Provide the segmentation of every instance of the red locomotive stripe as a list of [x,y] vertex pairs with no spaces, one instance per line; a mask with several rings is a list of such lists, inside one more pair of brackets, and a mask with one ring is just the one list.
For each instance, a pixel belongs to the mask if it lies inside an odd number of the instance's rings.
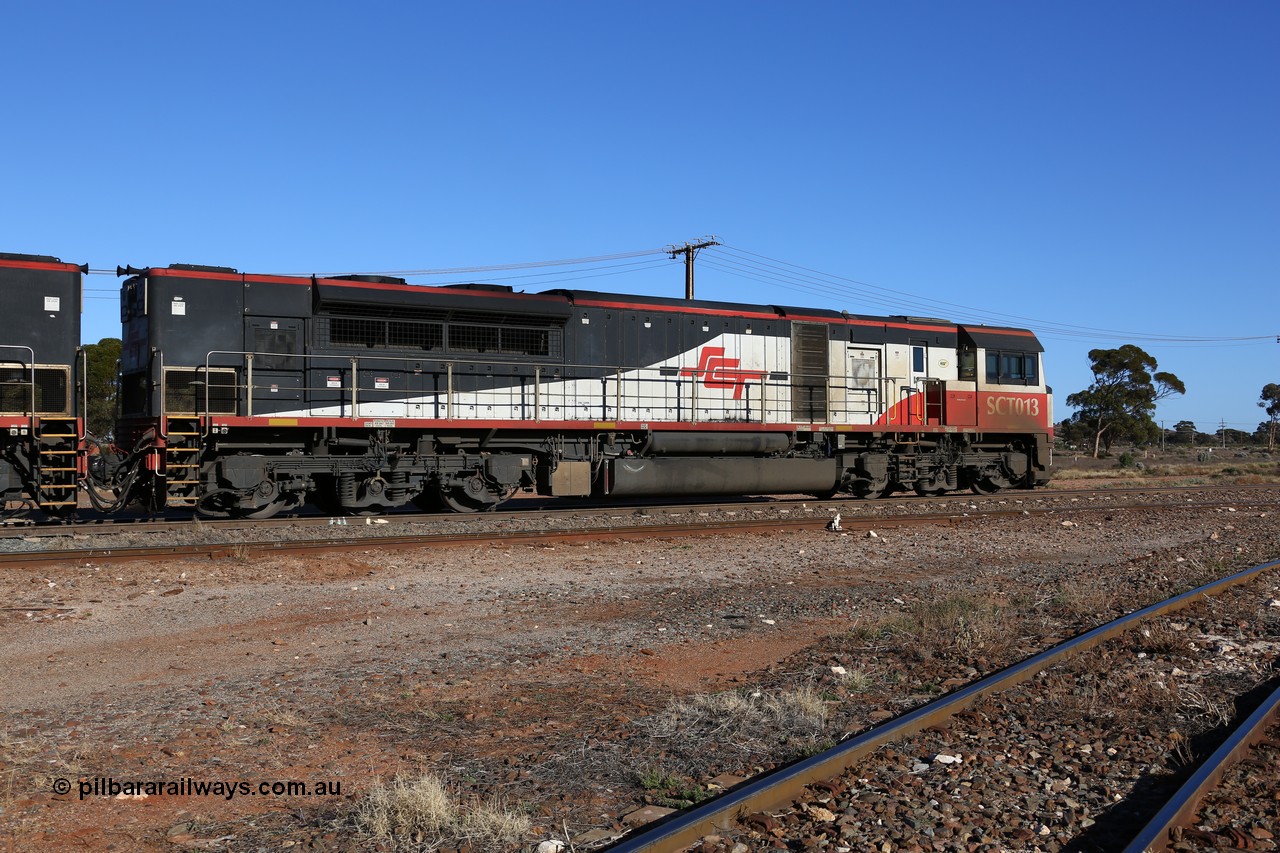
[[[601,300],[583,300],[572,303],[576,306],[583,306],[642,312],[666,312],[693,315],[720,316],[787,321],[819,322],[840,325],[895,328],[916,331],[955,332],[957,327],[967,325],[961,323],[945,326],[893,322],[889,318],[875,319],[852,317],[835,317],[808,315],[771,313],[767,312],[701,308],[696,306],[689,306],[618,302]],[[975,327],[986,333],[1017,335],[1034,337],[1034,333],[1026,330],[988,326]]]
[[[791,314],[784,315],[776,312],[704,308],[692,305],[670,305],[594,299],[584,299],[571,302],[574,306],[657,313],[670,313],[695,316],[715,316],[782,321],[820,322],[840,325],[891,328],[913,331],[953,333],[961,323],[945,326],[892,321],[888,318],[878,319]],[[500,291],[466,290],[426,285],[365,282],[320,277],[316,282],[347,288],[419,293],[428,292],[486,298],[569,302],[568,298],[560,294],[516,293]],[[208,272],[151,267],[146,274],[156,276],[301,285],[311,285],[312,278],[252,274]],[[989,326],[976,327],[986,333],[1034,337],[1034,333],[1027,330]]]
[[207,271],[181,270],[162,268],[148,268],[143,270],[143,274],[152,277],[168,276],[167,277],[221,280],[232,281],[243,281],[244,275],[240,273],[227,273]]
[[798,321],[899,328],[926,331],[955,332],[955,326],[924,326],[855,318],[796,315],[744,310],[740,311],[689,306],[618,302],[599,300],[574,301],[576,307],[584,306],[620,310],[633,310],[639,312],[662,312],[684,314],[695,316],[720,316],[781,321]]
[[57,271],[76,272],[80,270],[80,266],[73,264],[41,262],[20,260],[0,259],[0,268],[9,268]]
[[[477,296],[521,300],[535,299],[542,301],[568,301],[558,294],[535,294],[472,290],[425,285],[395,284],[367,282],[321,277],[314,279],[318,283],[346,288],[422,293],[435,293],[454,296],[464,295],[468,297]],[[263,274],[227,273],[161,268],[148,268],[145,273],[150,276],[166,276],[180,278],[202,279],[310,286],[314,280],[310,277],[269,275]]]
[[317,278],[317,282],[347,288],[421,293],[426,292],[444,295],[522,300],[553,301],[568,303],[567,299],[559,294],[517,293],[502,291],[470,290],[459,288],[425,285],[366,282],[329,278]]
[[167,277],[242,282],[310,285],[311,278],[277,276],[192,270],[187,270],[163,268],[148,268],[143,273],[150,277]]
[[[975,426],[956,427],[943,425],[893,424],[878,423],[873,425],[827,424],[777,424],[710,422],[649,422],[636,420],[618,421],[535,421],[436,419],[378,416],[363,416],[359,418],[301,417],[266,415],[250,417],[215,416],[207,419],[207,423],[220,427],[338,427],[364,429],[496,429],[508,432],[531,431],[545,432],[549,430],[589,432],[628,431],[785,432],[819,432],[828,433],[883,432],[888,428],[895,432],[930,433],[981,431]],[[376,422],[377,426],[367,425]]]

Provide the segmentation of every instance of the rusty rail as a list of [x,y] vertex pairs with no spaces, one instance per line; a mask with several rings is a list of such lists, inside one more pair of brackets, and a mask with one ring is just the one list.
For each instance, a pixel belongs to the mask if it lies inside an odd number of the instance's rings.
[[1142,853],[1146,851],[1164,851],[1172,848],[1178,830],[1193,824],[1203,798],[1220,784],[1226,772],[1237,764],[1255,744],[1264,739],[1267,730],[1280,721],[1280,689],[1276,689],[1247,719],[1245,719],[1138,834],[1125,849],[1124,853]]
[[776,809],[797,799],[808,785],[833,778],[855,765],[864,757],[887,744],[939,724],[981,700],[1028,679],[1044,669],[1068,659],[1121,634],[1145,620],[1176,612],[1203,598],[1217,595],[1232,587],[1249,582],[1261,574],[1280,565],[1278,560],[1250,568],[1132,613],[1094,629],[971,684],[939,700],[927,704],[819,753],[744,783],[698,807],[679,812],[643,828],[607,848],[611,853],[673,853],[695,843],[699,838],[731,825],[744,814]]
[[[643,524],[620,526],[592,526],[569,530],[541,531],[489,531],[459,534],[420,534],[233,543],[171,545],[61,550],[35,550],[0,552],[0,566],[77,561],[131,561],[156,558],[207,557],[244,557],[263,554],[436,547],[482,544],[611,539],[641,539],[733,533],[823,529],[830,521],[824,517],[811,518],[760,519],[672,524]],[[924,515],[856,520],[843,529],[849,531],[932,525],[954,526],[966,517],[949,515]]]

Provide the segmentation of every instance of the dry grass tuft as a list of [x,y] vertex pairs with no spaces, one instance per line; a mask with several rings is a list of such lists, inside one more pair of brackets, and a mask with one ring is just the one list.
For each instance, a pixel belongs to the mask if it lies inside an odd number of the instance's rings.
[[983,599],[970,596],[956,596],[918,602],[905,613],[889,619],[882,624],[880,632],[883,637],[895,639],[906,654],[918,660],[965,658],[977,653],[987,655],[1004,650],[1013,634],[1010,618],[1005,608]]
[[870,673],[862,669],[848,670],[842,675],[838,676],[838,680],[841,687],[851,694],[855,694],[868,692],[875,684],[877,679]]
[[1111,485],[1119,486],[1126,482],[1156,479],[1169,480],[1171,485],[1202,485],[1208,481],[1223,484],[1261,485],[1280,482],[1280,467],[1266,453],[1251,453],[1242,458],[1230,452],[1225,456],[1219,453],[1207,454],[1204,460],[1196,458],[1206,450],[1197,449],[1195,453],[1187,451],[1139,457],[1134,461],[1144,463],[1142,468],[1120,467],[1115,458],[1091,459],[1081,456],[1069,461],[1064,459],[1055,466],[1054,478],[1059,481],[1083,480],[1096,481],[1114,481]]
[[828,745],[823,736],[827,718],[827,702],[811,685],[773,694],[758,691],[699,694],[672,702],[666,709],[644,722],[650,737],[662,741],[662,751],[675,761],[680,772],[696,778],[708,762],[729,753],[740,759],[780,758],[791,752],[791,757],[809,754]]
[[1111,579],[1103,577],[1082,577],[1070,577],[1059,584],[1053,598],[1055,605],[1071,617],[1099,617],[1119,609],[1120,591]]
[[719,732],[741,734],[751,729],[770,727],[809,733],[821,730],[825,722],[827,709],[823,700],[810,686],[804,686],[795,691],[774,694],[729,692],[714,694],[698,694],[683,700],[676,701],[655,718],[653,732],[657,737],[667,736],[682,728],[709,728]]
[[1190,641],[1185,632],[1176,631],[1166,622],[1155,622],[1141,626],[1136,633],[1134,646],[1139,651],[1154,655],[1175,655],[1190,656],[1193,652]]
[[531,826],[531,820],[525,815],[510,811],[499,801],[461,803],[435,774],[427,773],[413,779],[398,775],[390,784],[376,783],[359,805],[354,819],[358,829],[380,840],[427,850],[454,843],[465,842],[481,845],[479,849],[509,849],[518,845]]

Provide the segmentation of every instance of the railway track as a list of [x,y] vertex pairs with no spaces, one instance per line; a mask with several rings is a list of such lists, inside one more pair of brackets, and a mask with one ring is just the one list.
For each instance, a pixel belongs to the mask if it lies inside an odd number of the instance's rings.
[[[1193,828],[1207,799],[1215,797],[1230,804],[1231,810],[1238,812],[1240,807],[1260,798],[1250,796],[1251,781],[1247,779],[1228,779],[1228,774],[1239,765],[1248,764],[1261,769],[1274,784],[1275,771],[1280,761],[1280,686],[1267,696],[1252,713],[1237,726],[1219,747],[1138,834],[1124,853],[1169,849],[1176,843],[1190,844],[1205,850],[1218,850],[1225,846],[1249,850],[1254,841],[1272,837],[1271,829],[1264,834],[1247,832],[1230,825],[1223,832],[1212,832]],[[1259,810],[1265,807],[1255,801],[1254,807]]]
[[329,516],[318,513],[293,513],[260,520],[203,518],[184,513],[161,517],[143,516],[105,516],[84,509],[82,518],[42,522],[20,517],[0,523],[0,539],[53,538],[104,533],[152,533],[187,529],[229,531],[345,526],[355,527],[386,523],[428,523],[460,526],[497,519],[516,521],[571,517],[616,517],[639,513],[655,516],[676,516],[700,512],[740,512],[784,508],[813,508],[848,516],[900,508],[908,510],[924,507],[984,505],[1006,503],[1062,503],[1081,500],[1132,501],[1137,497],[1222,492],[1257,496],[1261,500],[1280,503],[1280,486],[1268,484],[1216,486],[1010,491],[987,495],[956,493],[927,497],[903,495],[876,500],[818,499],[811,496],[785,497],[773,496],[728,500],[709,499],[697,502],[667,503],[639,500],[612,502],[520,498],[510,501],[495,512],[482,514],[428,513],[405,510],[374,517],[356,516]]
[[[830,523],[830,516],[816,515],[807,518],[755,519],[614,525],[597,523],[569,530],[491,531],[456,533],[434,533],[350,538],[323,538],[211,544],[188,544],[107,548],[57,549],[0,553],[0,565],[25,564],[92,560],[98,562],[205,556],[214,558],[269,553],[295,553],[353,550],[440,547],[476,544],[521,543],[610,538],[653,538],[787,530],[822,529]],[[843,527],[845,532],[922,525],[955,525],[964,519],[952,514],[929,514],[853,522]],[[985,517],[1022,514],[1021,510],[983,513]]]
[[[59,548],[58,540],[99,537],[121,532],[115,525],[55,533],[21,537],[27,547],[0,552],[0,566],[79,562],[113,562],[165,558],[244,557],[261,554],[316,553],[350,550],[420,548],[502,543],[525,543],[589,539],[653,538],[820,529],[832,525],[836,514],[849,511],[848,503],[806,500],[763,503],[695,504],[614,508],[593,511],[569,510],[550,515],[541,510],[480,516],[432,516],[422,530],[399,532],[406,526],[419,525],[418,517],[277,519],[254,523],[253,531],[290,530],[290,538],[214,539],[210,534],[244,529],[243,521],[225,528],[206,521],[168,522],[152,528],[126,524],[127,533],[176,533],[178,540],[161,543]],[[1239,500],[1160,503],[1143,499],[1150,492],[1143,490],[1096,506],[1078,505],[1079,496],[1067,494],[1059,500],[1017,498],[979,500],[964,498],[943,504],[957,507],[943,512],[924,511],[933,505],[910,500],[896,506],[902,514],[875,512],[841,517],[839,533],[852,534],[913,526],[953,526],[981,519],[1054,514],[1069,509],[1072,513],[1134,511],[1157,508],[1167,511],[1230,508],[1233,512]],[[1280,503],[1280,491],[1262,493],[1268,504]],[[858,505],[874,508],[889,506],[878,503]],[[323,535],[335,530],[335,521],[342,535]],[[316,535],[298,535],[301,527]]]
[[[1034,728],[1044,699],[1031,693],[1010,699],[1010,692],[1033,680],[1035,690],[1056,680],[1047,673],[1135,630],[1149,633],[1155,621],[1205,603],[1280,567],[1277,561],[1258,565],[1114,620],[840,743],[823,752],[742,783],[722,795],[643,828],[607,848],[612,853],[731,849],[722,839],[727,835],[785,849],[901,849],[903,839],[882,842],[873,825],[888,823],[875,816],[903,819],[925,841],[936,834],[915,815],[883,809],[886,800],[900,804],[913,792],[933,792],[925,813],[943,808],[941,825],[953,823],[964,831],[945,839],[963,849],[1013,849],[1020,843],[1028,849],[1059,849],[1061,835],[1030,814],[984,813],[981,800],[975,808],[980,817],[963,817],[938,802],[967,797],[965,787],[980,788],[983,770],[958,750],[938,752],[933,759],[901,759],[922,749],[909,740],[936,733],[931,746],[967,744],[966,753],[1008,734],[992,722],[1007,712],[1020,721],[1012,725]],[[1191,828],[1200,802],[1242,757],[1257,766],[1268,758],[1247,758],[1251,746],[1265,749],[1273,762],[1280,743],[1266,738],[1280,716],[1280,679],[1272,667],[1267,696],[1237,722],[1217,727],[1222,745],[1201,762],[1180,750],[1180,763],[1197,766],[1175,793],[1160,785],[1178,774],[1154,774],[1149,790],[1113,797],[1106,827],[1101,816],[1075,824],[1075,833],[1091,836],[1097,849],[1164,850],[1176,841],[1216,849],[1272,835],[1265,827],[1253,835],[1234,827],[1217,832]],[[1052,803],[1084,799],[1088,765],[1111,764],[1117,749],[1096,743],[1076,743],[1071,747],[1041,746],[1052,755],[1028,754],[1045,772],[1028,771],[1032,789],[1043,783]],[[1277,795],[1274,764],[1263,765],[1264,778],[1270,781],[1270,816],[1257,816],[1263,823],[1274,821]],[[1074,731],[1054,731],[1046,737],[1073,744]],[[866,766],[873,756],[881,763],[881,776]],[[1006,761],[1015,761],[1016,748],[1004,745]],[[865,794],[881,808],[855,802]],[[1114,840],[1127,835],[1133,839],[1126,847]],[[919,781],[932,773],[940,784]],[[1003,836],[991,827],[1004,821]],[[1016,781],[1020,774],[1001,771]]]

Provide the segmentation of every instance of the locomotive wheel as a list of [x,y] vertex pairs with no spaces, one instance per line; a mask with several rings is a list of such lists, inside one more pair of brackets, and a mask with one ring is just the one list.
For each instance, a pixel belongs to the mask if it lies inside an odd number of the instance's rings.
[[197,505],[197,513],[207,517],[260,520],[272,517],[284,510],[297,508],[302,502],[295,493],[284,493],[271,502],[256,508],[245,508],[237,505],[240,495],[235,490],[221,489],[204,494]]
[[942,495],[946,492],[945,485],[941,486],[936,485],[936,481],[929,481],[926,485],[925,481],[917,480],[913,488],[916,494],[923,497],[930,497]]
[[445,488],[438,492],[440,501],[446,509],[461,513],[489,512],[495,510],[498,501],[485,501],[469,493],[465,488]]
[[257,520],[270,518],[285,510],[294,509],[301,505],[301,501],[289,496],[284,496],[262,507],[251,510],[232,511],[231,517]]
[[874,500],[888,496],[892,492],[891,488],[887,483],[882,485],[871,483],[860,483],[854,486],[852,493],[858,498],[868,500]]
[[15,507],[10,507],[6,502],[2,513],[0,513],[0,520],[7,521],[27,518],[32,513],[32,505],[24,499]]
[[437,513],[445,511],[442,499],[437,488],[428,488],[410,500],[420,511],[431,513]]
[[226,518],[231,516],[237,495],[235,491],[227,489],[219,489],[207,492],[200,497],[196,505],[196,510],[199,515],[207,517]]
[[496,492],[479,476],[472,476],[458,483],[438,488],[437,493],[444,507],[455,512],[465,513],[490,512],[514,493],[514,488],[508,491]]
[[385,514],[390,508],[381,504],[373,504],[357,507],[350,507],[344,506],[338,493],[337,478],[330,477],[327,482],[310,495],[311,503],[323,513],[330,516],[337,517],[347,516],[354,517],[376,516]]
[[1002,489],[1011,488],[1012,484],[1006,479],[998,475],[992,476],[981,476],[973,480],[970,485],[971,490],[976,494],[983,495],[988,495],[996,493]]

